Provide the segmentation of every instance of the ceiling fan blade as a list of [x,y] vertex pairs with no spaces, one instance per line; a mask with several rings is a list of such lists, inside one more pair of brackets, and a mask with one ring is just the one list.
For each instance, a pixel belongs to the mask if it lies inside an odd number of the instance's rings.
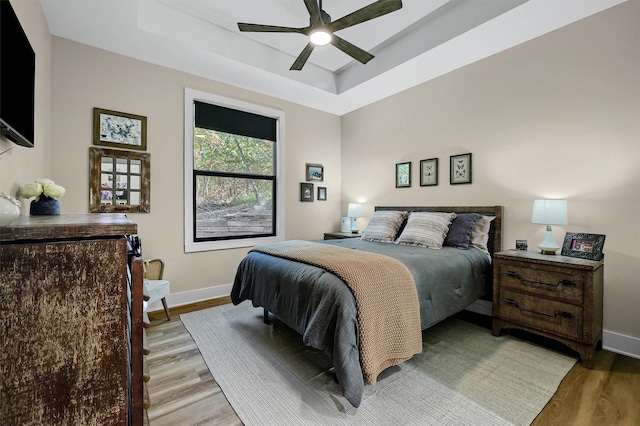
[[315,46],[313,43],[309,42],[307,45],[299,55],[292,66],[291,66],[290,70],[301,70],[305,64],[309,57]]
[[241,32],[264,32],[287,33],[299,33],[304,34],[303,28],[286,27],[278,26],[257,24],[243,23],[238,23],[238,27]]
[[364,7],[333,22],[329,25],[329,29],[334,32],[384,15],[393,12],[402,8],[402,0],[378,0],[376,2]]
[[310,16],[310,25],[312,25],[316,23],[320,20],[320,9],[317,0],[303,0],[308,11]]
[[363,64],[365,64],[375,57],[371,54],[358,47],[347,41],[333,34],[332,37],[331,44],[353,58],[357,60]]

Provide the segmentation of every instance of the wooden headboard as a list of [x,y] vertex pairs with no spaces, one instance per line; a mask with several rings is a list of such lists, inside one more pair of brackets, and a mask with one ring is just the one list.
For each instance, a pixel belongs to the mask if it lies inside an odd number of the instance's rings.
[[411,207],[403,206],[399,207],[385,206],[376,206],[374,210],[392,210],[426,212],[444,212],[467,213],[476,213],[488,216],[494,216],[495,218],[491,223],[489,235],[488,248],[491,255],[502,250],[502,232],[503,226],[502,221],[504,206],[458,206],[454,207],[448,206],[415,206]]

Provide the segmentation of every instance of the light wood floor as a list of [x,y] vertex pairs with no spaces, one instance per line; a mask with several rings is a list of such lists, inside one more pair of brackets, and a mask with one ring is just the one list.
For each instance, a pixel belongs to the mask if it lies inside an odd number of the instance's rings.
[[[212,301],[172,310],[172,321],[167,321],[162,312],[150,313],[151,325],[147,330],[147,338],[151,353],[147,356],[150,378],[148,386],[151,405],[148,411],[151,426],[217,425],[224,426],[242,425],[212,376],[191,337],[178,318],[181,313],[213,306],[229,301],[224,300]],[[596,353],[593,369],[586,369],[577,363],[562,382],[557,392],[532,424],[537,426],[556,425],[569,426],[640,425],[640,360],[602,350]]]

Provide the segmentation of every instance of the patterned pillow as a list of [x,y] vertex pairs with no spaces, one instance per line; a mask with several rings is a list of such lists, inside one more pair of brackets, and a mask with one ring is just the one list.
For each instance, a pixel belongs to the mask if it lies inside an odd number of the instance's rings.
[[360,239],[377,242],[393,242],[400,228],[408,214],[406,211],[375,211],[364,230]]
[[467,213],[463,214],[457,214],[457,216],[451,223],[445,240],[443,245],[464,249],[468,249],[473,229],[476,222],[482,215],[475,213]]
[[492,221],[496,218],[493,216],[483,216],[477,220],[472,231],[470,242],[470,245],[474,246],[488,254],[489,254],[487,246],[491,221]]
[[411,212],[406,225],[396,243],[415,246],[421,246],[436,249],[440,249],[448,232],[449,226],[452,220],[456,217],[455,213],[416,212],[415,212]]

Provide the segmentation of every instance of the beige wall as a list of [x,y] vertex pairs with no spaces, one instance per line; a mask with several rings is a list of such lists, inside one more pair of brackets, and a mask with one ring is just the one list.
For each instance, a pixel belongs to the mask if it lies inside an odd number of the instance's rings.
[[[323,232],[336,229],[341,212],[340,117],[132,59],[56,37],[51,36],[39,3],[35,0],[11,2],[36,52],[36,148],[30,149],[17,146],[0,158],[0,190],[17,196],[20,185],[41,177],[50,177],[68,190],[60,200],[62,213],[87,213],[89,200],[88,169],[89,148],[92,144],[92,108],[97,107],[142,115],[148,117],[148,150],[151,154],[151,214],[129,214],[137,223],[145,257],[161,257],[167,262],[165,277],[171,281],[173,294],[214,287],[211,292],[191,294],[187,297],[226,295],[238,263],[248,249],[227,250],[185,254],[183,248],[183,90],[188,87],[285,111],[285,136],[286,216],[285,237],[289,239],[322,239]],[[299,202],[299,183],[305,181],[305,166],[307,162],[324,164],[328,201],[304,203]],[[0,138],[0,151],[14,146],[13,142]],[[28,214],[28,200],[23,200],[22,214]]]
[[[629,2],[352,113],[341,118],[276,99],[117,55],[51,36],[37,0],[12,2],[37,54],[36,99],[36,149],[18,147],[0,157],[0,190],[16,194],[20,185],[40,177],[51,177],[69,190],[61,200],[63,213],[87,213],[88,200],[88,152],[92,136],[92,107],[99,107],[148,116],[149,124],[148,146],[151,156],[151,213],[130,215],[138,223],[146,257],[164,257],[173,292],[180,293],[211,287],[227,290],[244,250],[183,254],[182,159],[182,91],[185,86],[286,111],[287,238],[320,239],[323,231],[339,229],[338,218],[346,212],[346,203],[356,200],[364,202],[369,215],[376,204],[500,204],[505,206],[505,247],[513,247],[515,239],[528,239],[532,248],[543,238],[543,227],[529,223],[532,199],[542,197],[565,197],[569,199],[569,226],[554,228],[557,241],[567,232],[606,233],[605,329],[640,339],[640,252],[635,249],[640,239],[640,31],[635,27],[640,17],[640,2]],[[324,163],[328,202],[299,203],[298,184],[304,180],[304,162]],[[449,186],[449,155],[473,152],[473,185]],[[421,188],[418,184],[418,160],[433,157],[440,158],[440,186]],[[394,163],[413,161],[413,188],[394,189]],[[13,145],[0,137],[0,151]]]
[[[232,283],[238,263],[248,249],[234,249],[185,254],[183,232],[183,95],[186,87],[285,111],[286,239],[322,239],[323,232],[331,229],[340,216],[340,117],[133,59],[54,36],[53,45],[53,133],[54,147],[52,164],[55,180],[68,189],[61,202],[63,213],[86,213],[88,209],[88,151],[92,143],[92,108],[97,107],[146,116],[148,128],[147,149],[151,154],[151,213],[128,215],[137,222],[145,258],[160,257],[166,261],[165,277],[171,281],[172,294]],[[303,203],[299,202],[299,183],[305,180],[305,162],[320,163],[325,166],[325,180],[322,186],[328,187],[328,202]],[[228,288],[223,288],[222,294],[228,295]]]
[[[640,252],[637,248],[640,240],[640,25],[640,2],[629,2],[344,116],[342,122],[342,155],[343,201],[357,200],[365,202],[369,215],[374,205],[505,205],[504,246],[514,249],[516,239],[527,239],[533,250],[543,238],[544,226],[530,224],[532,200],[538,198],[567,198],[569,202],[569,226],[554,228],[554,237],[561,244],[566,231],[606,234],[604,326],[607,330],[640,338]],[[469,152],[473,154],[473,183],[469,185],[449,185],[449,156]],[[440,170],[438,187],[419,187],[419,160],[439,157]],[[412,161],[412,188],[394,188],[394,164],[405,161]]]
[[[17,197],[20,185],[38,178],[51,176],[51,164],[49,160],[51,152],[51,59],[52,55],[51,44],[52,38],[39,2],[34,0],[26,1],[20,1],[12,0],[11,3],[36,54],[35,103],[35,148],[20,147],[4,137],[0,135],[0,152],[12,148],[0,157],[0,191],[9,193]],[[28,202],[23,202],[22,210],[23,214],[28,213]]]

